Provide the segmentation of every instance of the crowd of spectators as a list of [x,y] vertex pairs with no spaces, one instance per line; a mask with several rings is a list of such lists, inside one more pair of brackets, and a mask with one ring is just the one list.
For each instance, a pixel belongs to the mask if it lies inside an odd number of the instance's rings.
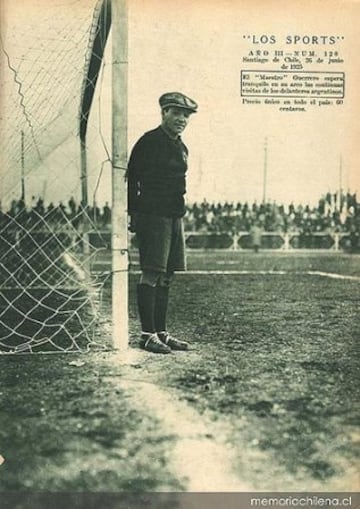
[[[317,206],[298,205],[291,204],[286,206],[275,203],[260,203],[255,202],[251,204],[236,202],[210,203],[205,201],[188,205],[184,220],[186,231],[209,233],[224,233],[232,235],[237,232],[250,232],[255,225],[265,232],[291,233],[295,232],[305,234],[343,232],[360,234],[360,204],[357,200],[356,194],[343,194],[340,199],[338,195],[329,193],[320,199]],[[101,230],[109,230],[111,226],[111,209],[108,203],[100,208],[96,204],[85,207],[81,204],[77,204],[73,197],[65,204],[61,202],[55,206],[52,202],[46,206],[41,198],[32,198],[31,206],[26,206],[24,200],[14,200],[8,211],[3,211],[0,204],[0,225],[6,224],[9,220],[13,219],[20,224],[36,224],[42,219],[51,224],[60,225],[70,222],[73,226],[77,227],[81,224],[84,217],[84,210],[92,225]]]
[[89,223],[98,229],[109,229],[111,225],[111,209],[107,201],[101,208],[96,205],[85,207],[82,203],[77,204],[72,196],[66,205],[61,201],[56,205],[52,202],[46,206],[42,198],[37,199],[33,196],[31,204],[28,208],[23,199],[16,200],[12,200],[9,210],[3,211],[0,203],[0,225],[13,221],[22,225],[32,226],[37,225],[41,226],[44,221],[54,226],[60,226],[70,224],[77,228],[81,225],[86,216]]
[[286,206],[275,203],[255,203],[251,204],[238,202],[210,203],[205,200],[201,204],[195,203],[187,208],[185,219],[185,229],[189,231],[233,234],[237,232],[249,232],[256,225],[266,232],[292,233],[292,232],[308,234],[319,233],[350,232],[355,230],[360,232],[360,205],[357,201],[356,195],[349,194],[342,194],[340,201],[338,196],[329,193],[320,199],[317,206],[301,205],[296,206],[292,204]]

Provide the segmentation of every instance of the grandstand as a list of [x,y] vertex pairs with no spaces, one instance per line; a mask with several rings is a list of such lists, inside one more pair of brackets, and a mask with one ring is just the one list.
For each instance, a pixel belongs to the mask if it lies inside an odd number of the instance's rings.
[[194,203],[188,207],[186,219],[186,229],[190,231],[203,231],[223,233],[237,231],[249,231],[254,222],[258,222],[266,232],[272,231],[283,232],[291,231],[311,233],[333,231],[349,232],[353,228],[359,230],[360,216],[360,205],[357,200],[357,196],[348,192],[341,195],[340,200],[337,193],[328,193],[320,198],[317,207],[312,207],[307,204],[289,205],[280,204],[276,202],[254,203],[227,202],[209,203],[205,200],[201,203]]

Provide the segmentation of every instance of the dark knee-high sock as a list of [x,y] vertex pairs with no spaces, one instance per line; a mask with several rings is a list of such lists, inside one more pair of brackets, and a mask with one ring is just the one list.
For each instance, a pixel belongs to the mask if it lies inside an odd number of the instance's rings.
[[142,330],[143,332],[154,333],[155,331],[155,323],[154,318],[155,306],[156,288],[149,285],[143,284],[137,284],[137,301]]
[[166,331],[166,321],[168,305],[169,293],[169,286],[157,286],[156,289],[155,305],[154,316],[154,323],[156,332]]

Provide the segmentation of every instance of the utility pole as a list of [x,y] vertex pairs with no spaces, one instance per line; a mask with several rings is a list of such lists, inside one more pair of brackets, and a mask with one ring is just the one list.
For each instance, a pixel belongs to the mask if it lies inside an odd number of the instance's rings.
[[265,138],[264,147],[264,161],[263,180],[263,196],[262,200],[264,204],[266,203],[267,195],[267,138]]
[[337,207],[336,207],[339,212],[341,212],[341,208],[342,190],[342,155],[340,155],[339,162],[339,174],[338,178],[339,178],[338,185],[338,189],[337,196],[338,194],[337,204],[336,202]]

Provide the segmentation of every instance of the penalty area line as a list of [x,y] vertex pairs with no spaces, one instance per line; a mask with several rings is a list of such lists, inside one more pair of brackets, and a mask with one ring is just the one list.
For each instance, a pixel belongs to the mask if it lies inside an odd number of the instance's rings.
[[[333,279],[355,281],[360,281],[360,276],[318,271],[298,271],[276,270],[188,270],[176,272],[176,276],[199,275],[273,275],[277,275],[316,276],[325,277]],[[129,273],[134,274],[141,274],[141,270],[131,270],[130,268]],[[105,272],[99,271],[93,271],[94,274],[102,274]]]
[[360,276],[345,275],[336,273],[325,272],[319,271],[308,271],[307,274],[314,276],[319,276],[324,277],[341,280],[346,280],[359,281],[360,283]]
[[259,270],[255,271],[247,270],[188,270],[183,272],[176,272],[176,275],[183,275],[187,274],[194,275],[213,274],[218,275],[216,274],[223,275],[280,275],[285,275],[289,273],[286,271]]
[[360,276],[345,275],[336,273],[325,272],[319,271],[298,271],[272,270],[259,270],[255,271],[247,270],[188,270],[190,271],[178,272],[177,271],[176,275],[207,275],[205,274],[213,275],[211,274],[218,275],[306,275],[315,276],[326,277],[334,279],[343,280],[360,281]]

